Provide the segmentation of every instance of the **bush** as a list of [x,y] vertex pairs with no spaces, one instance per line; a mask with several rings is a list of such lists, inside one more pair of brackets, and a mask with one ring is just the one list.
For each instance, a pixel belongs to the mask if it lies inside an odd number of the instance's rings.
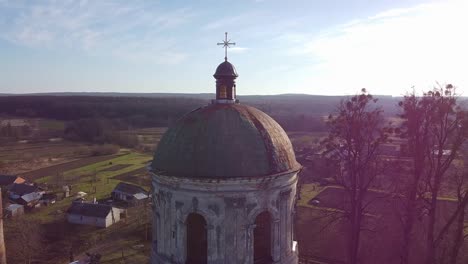
[[76,148],[73,152],[74,155],[81,156],[90,156],[91,154],[91,148],[88,146],[80,146]]
[[91,147],[91,155],[94,156],[98,156],[115,154],[116,153],[120,150],[119,146],[111,144],[104,144],[102,145],[96,145]]

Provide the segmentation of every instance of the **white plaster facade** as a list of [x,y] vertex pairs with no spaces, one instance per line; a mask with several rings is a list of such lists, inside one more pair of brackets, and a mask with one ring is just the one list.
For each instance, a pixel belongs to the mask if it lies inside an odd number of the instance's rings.
[[93,226],[106,228],[120,221],[120,216],[121,210],[117,208],[112,208],[109,212],[105,217],[87,216],[84,215],[67,213],[67,221],[70,223],[76,224],[91,225]]
[[168,263],[186,263],[186,218],[191,213],[197,213],[203,216],[206,222],[208,248],[207,257],[208,264],[226,263],[253,263],[253,232],[257,215],[265,211],[270,212],[271,222],[271,256],[274,263],[297,263],[297,252],[293,250],[293,234],[294,206],[296,194],[297,171],[261,177],[216,179],[190,178],[175,177],[156,174],[152,171],[153,199],[153,241],[151,263],[155,264]]

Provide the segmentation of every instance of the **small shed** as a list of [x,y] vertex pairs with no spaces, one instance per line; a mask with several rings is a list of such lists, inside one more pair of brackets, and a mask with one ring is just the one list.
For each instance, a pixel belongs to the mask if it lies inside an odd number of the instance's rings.
[[89,225],[105,228],[119,221],[120,221],[120,209],[113,207],[109,205],[92,203],[73,202],[71,206],[67,211],[67,220],[69,223]]
[[6,217],[17,217],[24,214],[24,206],[19,204],[11,204],[7,206],[5,210],[6,210]]
[[144,203],[144,202],[148,197],[148,192],[144,189],[136,185],[120,182],[114,189],[111,194],[112,198],[116,200],[129,202],[128,203],[131,205],[138,205]]
[[18,200],[17,198],[18,203],[26,206],[32,208],[36,207],[40,207],[40,205],[39,200],[42,198],[43,194],[42,192],[33,192],[31,193],[26,194],[22,195]]

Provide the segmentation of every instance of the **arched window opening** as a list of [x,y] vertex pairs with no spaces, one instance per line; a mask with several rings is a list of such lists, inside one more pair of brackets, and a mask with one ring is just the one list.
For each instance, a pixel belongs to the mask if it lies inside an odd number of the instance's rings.
[[270,213],[266,211],[261,213],[257,216],[255,220],[254,237],[254,264],[263,264],[272,263],[271,246],[271,236],[272,238],[271,231],[271,218]]
[[206,222],[203,216],[195,213],[192,213],[188,215],[186,223],[187,231],[187,253],[186,264],[207,264],[207,237]]

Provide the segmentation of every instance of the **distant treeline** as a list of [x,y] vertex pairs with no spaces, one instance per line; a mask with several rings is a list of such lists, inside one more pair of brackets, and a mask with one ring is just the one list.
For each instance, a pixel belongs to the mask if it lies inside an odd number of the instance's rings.
[[189,98],[154,98],[132,97],[103,97],[81,96],[9,96],[5,97],[0,97],[0,114],[4,114],[14,116],[36,118],[48,118],[66,121],[94,118],[99,118],[115,120],[121,120],[128,125],[138,127],[161,126],[166,126],[171,119],[179,117],[185,113],[203,104],[204,100]]
[[[133,97],[117,96],[84,96],[76,95],[72,96],[54,95],[25,95],[21,96],[0,96],[0,115],[30,118],[45,118],[66,121],[64,135],[71,139],[90,141],[109,141],[102,138],[109,138],[106,132],[148,127],[165,127],[170,125],[184,114],[194,109],[209,103],[208,97],[202,96],[189,97],[188,95],[179,96],[143,97],[141,95]],[[288,131],[325,131],[323,117],[328,115],[343,97],[339,96],[285,95],[276,95],[274,96],[239,96],[241,103],[252,105],[264,111],[272,116]],[[395,113],[397,99],[390,97],[380,97],[380,104],[385,109],[385,113]]]

